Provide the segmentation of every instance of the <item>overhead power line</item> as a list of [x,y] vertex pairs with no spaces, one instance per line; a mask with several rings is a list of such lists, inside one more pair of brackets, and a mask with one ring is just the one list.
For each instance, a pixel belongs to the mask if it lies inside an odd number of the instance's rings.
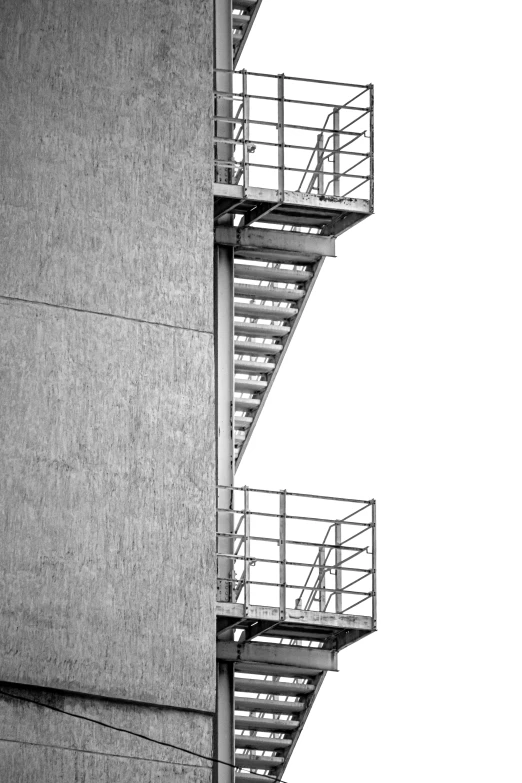
[[[86,716],[62,709],[58,707],[43,703],[27,697],[0,690],[0,695],[26,702],[66,715],[80,719],[103,727],[134,736],[165,747],[171,748],[208,761],[224,765],[238,771],[240,767],[225,761],[181,747],[171,743],[156,739],[134,731],[120,727]],[[286,783],[286,781],[270,775],[262,775],[258,773],[249,773],[263,780],[271,780],[280,783]]]

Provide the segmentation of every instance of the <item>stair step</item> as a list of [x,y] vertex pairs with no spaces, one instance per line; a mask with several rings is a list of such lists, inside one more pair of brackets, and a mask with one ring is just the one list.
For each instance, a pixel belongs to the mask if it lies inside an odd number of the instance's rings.
[[297,301],[303,298],[305,294],[304,290],[293,288],[277,288],[272,286],[252,285],[234,283],[234,296],[249,299],[259,299],[275,301]]
[[[235,783],[262,783],[262,779],[259,774],[253,773],[252,774],[244,772],[240,773],[236,771],[234,778]],[[270,783],[272,783],[273,778],[267,776],[266,780]]]
[[245,441],[246,439],[246,434],[242,431],[238,432],[235,432],[234,439],[236,443],[241,443]]
[[294,251],[284,251],[276,249],[268,249],[254,248],[250,249],[242,248],[236,248],[234,254],[235,259],[248,260],[253,260],[285,264],[293,264],[301,266],[315,264],[318,262],[320,257],[316,254],[305,254]]
[[265,337],[265,338],[286,336],[290,331],[290,327],[270,324],[262,324],[234,321],[234,330],[235,334],[247,336]]
[[247,25],[251,18],[248,14],[235,14],[235,12],[232,16],[232,28],[241,28]]
[[270,769],[279,766],[284,762],[284,758],[273,756],[269,756],[241,754],[235,754],[235,762],[236,766],[241,768],[262,769]]
[[238,303],[234,302],[234,315],[251,318],[257,318],[272,321],[282,321],[290,319],[297,315],[298,309],[291,307],[277,307],[266,305],[243,303]]
[[235,735],[235,748],[243,748],[263,750],[280,750],[291,746],[293,740],[287,739],[280,739],[268,737],[261,737],[249,735]]
[[273,699],[261,699],[237,697],[235,700],[235,709],[250,712],[269,713],[273,714],[278,713],[282,713],[286,714],[300,712],[304,711],[305,707],[304,703],[297,701],[281,701]]
[[268,385],[266,381],[259,381],[243,379],[235,379],[235,390],[239,392],[245,392],[256,393],[264,391]]
[[267,675],[272,676],[300,678],[303,679],[317,677],[321,672],[310,668],[301,668],[294,666],[290,666],[262,663],[239,662],[235,664],[235,671],[239,673]]
[[313,692],[314,686],[305,684],[256,679],[250,678],[236,677],[234,681],[235,692],[241,692],[260,693],[293,696],[305,695]]
[[282,350],[282,345],[275,343],[261,343],[247,340],[242,341],[236,339],[234,345],[234,350],[236,354],[245,355],[272,355],[280,353]]
[[290,733],[296,730],[299,726],[299,721],[295,720],[287,720],[236,715],[234,720],[236,729],[279,733]]
[[272,282],[299,283],[307,282],[313,275],[311,272],[302,270],[283,269],[276,267],[272,267],[256,265],[236,264],[234,266],[234,277],[241,279],[261,280]]
[[237,429],[248,429],[251,425],[253,421],[253,417],[245,416],[237,416],[237,414],[234,418],[234,427]]
[[235,397],[234,402],[235,408],[241,410],[250,410],[259,407],[260,403],[260,400],[251,398],[243,398]]
[[243,360],[235,360],[234,364],[236,372],[239,372],[252,375],[261,374],[267,374],[273,372],[276,364],[268,362],[262,362]]

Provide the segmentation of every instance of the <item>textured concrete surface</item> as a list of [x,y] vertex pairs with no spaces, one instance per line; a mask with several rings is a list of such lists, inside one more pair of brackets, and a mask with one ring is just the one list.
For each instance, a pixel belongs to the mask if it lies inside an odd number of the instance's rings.
[[212,331],[212,106],[212,0],[165,2],[161,0],[52,0],[3,0],[0,29],[2,126],[0,132],[0,250],[3,295]]
[[197,709],[213,709],[214,619],[213,438],[212,339],[209,335],[38,305],[30,305],[0,298],[0,349],[3,392],[0,401],[3,446],[0,479],[2,541],[0,567],[2,582],[1,679]]
[[[149,0],[3,0],[0,30],[2,134],[0,141],[0,347],[2,393],[0,399],[0,519],[2,591],[0,650],[0,680],[211,712],[215,701],[214,595],[215,591],[214,524],[215,438],[214,427],[212,172],[212,2]],[[69,780],[69,765],[85,766],[77,780],[129,780],[127,772],[95,773],[86,754],[72,762],[60,751],[64,772],[53,776],[54,749],[13,749],[14,759],[30,751],[47,772],[38,781]]]
[[[175,749],[163,747],[143,739],[6,697],[0,696],[0,780],[4,783],[39,783],[43,781],[63,781],[69,783],[97,783],[104,781],[127,783],[132,780],[147,783],[162,783],[178,779],[184,783],[209,783],[211,779],[211,763]],[[10,692],[118,727],[123,728],[206,755],[212,755],[212,718],[208,716],[140,705],[124,704],[40,691],[33,689],[8,687]]]

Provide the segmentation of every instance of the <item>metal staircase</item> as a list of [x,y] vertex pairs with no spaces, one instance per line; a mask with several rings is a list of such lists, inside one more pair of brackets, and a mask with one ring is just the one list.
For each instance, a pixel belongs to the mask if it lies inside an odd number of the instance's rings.
[[[235,758],[235,782],[250,783],[260,778],[280,780],[327,671],[337,671],[337,652],[376,630],[375,502],[233,487],[233,468],[239,464],[326,257],[335,255],[335,238],[373,213],[373,86],[330,82],[217,68],[215,84],[214,215],[219,318],[218,357],[227,357],[221,366],[225,401],[217,430],[225,441],[222,463],[230,474],[217,486],[217,594],[216,598],[218,685],[218,746],[226,759]],[[234,1],[234,12],[241,7],[239,22],[234,14],[234,38],[238,46],[253,3]],[[355,606],[365,606],[366,614],[353,614]],[[232,458],[232,412],[234,454]]]
[[[236,465],[239,464],[326,255],[335,256],[335,238],[373,213],[373,94],[371,86],[327,83],[245,72],[235,73],[219,70],[215,74],[224,83],[216,90],[214,215],[216,223],[216,245],[230,245],[234,256],[234,336],[235,390],[234,440]],[[327,104],[321,94],[326,88],[339,103]],[[304,121],[300,109],[313,114]],[[319,101],[310,100],[317,86]]]
[[233,53],[234,66],[236,65],[242,52],[248,36],[260,7],[262,0],[232,0]]
[[268,394],[325,258],[320,253],[325,251],[333,253],[333,241],[328,248],[328,243],[309,245],[306,252],[302,249],[292,250],[274,247],[270,248],[258,246],[267,244],[266,233],[272,234],[275,246],[282,232],[252,229],[244,232],[235,250],[234,283],[235,445],[235,455],[237,465],[247,445]]
[[324,679],[325,673],[309,668],[288,667],[265,664],[236,664],[236,672],[234,680],[235,692],[235,761],[238,771],[234,779],[243,783],[256,780],[261,773],[280,778],[282,776],[319,688]]
[[[375,630],[376,611],[375,572],[375,502],[245,488],[233,488],[229,508],[218,508],[218,513],[229,518],[231,532],[217,534],[218,559],[223,566],[218,583],[218,594],[223,595],[224,584],[230,584],[230,600],[217,602],[218,629],[217,660],[233,665],[234,713],[235,781],[247,783],[263,776],[281,779],[327,671],[337,671],[337,653]],[[365,606],[370,615],[353,615],[355,606]]]

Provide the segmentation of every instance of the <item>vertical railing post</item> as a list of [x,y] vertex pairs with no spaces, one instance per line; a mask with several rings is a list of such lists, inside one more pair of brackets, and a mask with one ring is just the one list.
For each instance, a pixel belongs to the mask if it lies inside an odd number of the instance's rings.
[[339,148],[340,150],[340,118],[339,109],[334,109],[333,112],[333,169],[334,178],[333,183],[333,196],[340,197],[340,177],[341,169]]
[[342,558],[342,551],[341,547],[342,543],[342,522],[338,520],[335,524],[335,567],[335,611],[338,615],[342,613],[342,572],[341,568]]
[[249,131],[250,109],[250,100],[248,96],[247,71],[243,68],[242,75],[242,89],[243,111],[243,197],[247,198],[247,191],[249,184]]
[[279,584],[279,598],[280,620],[286,619],[286,512],[286,490],[281,490],[280,495],[279,533],[279,559],[280,563]]
[[370,194],[369,198],[370,202],[370,208],[373,213],[374,206],[374,86],[371,84],[369,88],[370,92],[370,175]]
[[284,73],[278,76],[278,122],[277,126],[278,132],[278,199],[280,202],[284,201],[285,179],[285,165],[284,112]]
[[377,585],[376,574],[376,566],[377,562],[376,558],[377,552],[376,521],[376,502],[374,499],[372,502],[372,629],[376,631],[377,615],[377,602],[376,589]]
[[251,561],[250,563],[251,553],[250,524],[249,497],[249,490],[247,486],[244,487],[244,550],[244,616],[249,617],[250,597],[250,571]]
[[321,132],[317,137],[317,170],[318,192],[319,196],[324,194],[324,137]]
[[320,545],[319,550],[318,564],[319,566],[319,611],[324,613],[326,606],[325,576],[325,547]]

